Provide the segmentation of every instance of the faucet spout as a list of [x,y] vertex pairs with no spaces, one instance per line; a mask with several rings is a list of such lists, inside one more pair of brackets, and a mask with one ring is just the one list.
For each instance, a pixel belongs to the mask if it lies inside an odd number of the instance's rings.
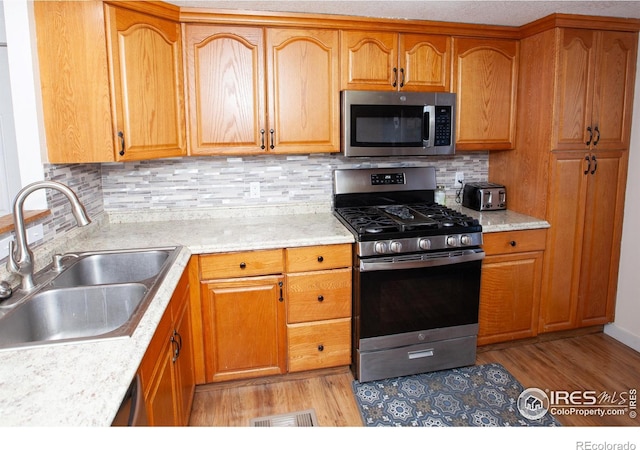
[[83,206],[74,192],[67,186],[58,182],[50,181],[39,181],[25,186],[17,195],[14,201],[13,210],[13,214],[15,230],[15,240],[9,243],[9,257],[7,261],[7,268],[10,272],[18,274],[22,279],[21,288],[26,291],[34,290],[35,285],[33,279],[33,254],[28,246],[24,221],[24,203],[27,197],[33,192],[37,190],[47,188],[56,190],[64,194],[71,204],[72,212],[79,226],[86,226],[91,222]]

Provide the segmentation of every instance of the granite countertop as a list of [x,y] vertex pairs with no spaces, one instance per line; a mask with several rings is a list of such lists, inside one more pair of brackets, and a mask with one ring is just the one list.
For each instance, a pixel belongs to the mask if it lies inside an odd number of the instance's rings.
[[550,224],[546,221],[512,211],[508,210],[484,211],[477,211],[457,205],[456,209],[471,217],[476,218],[480,221],[484,233],[524,230],[530,229],[549,228]]
[[203,218],[191,216],[185,212],[182,219],[172,215],[169,220],[115,223],[123,218],[114,214],[114,220],[107,219],[95,220],[88,230],[76,229],[60,243],[49,244],[46,249],[35,252],[37,260],[51,261],[51,256],[41,255],[46,253],[156,247],[161,246],[184,246],[135,331],[131,337],[73,344],[65,344],[10,350],[0,350],[0,408],[3,426],[21,425],[46,426],[109,426],[115,415],[181,276],[192,254],[271,248],[277,248],[345,243],[353,242],[353,237],[330,212],[303,214],[259,216],[229,219],[229,216]]
[[[333,215],[327,205],[313,206],[285,212],[276,207],[257,209],[223,209],[215,211],[130,212],[105,214],[88,227],[74,229],[63,237],[36,249],[35,254],[37,263],[50,262],[52,253],[63,252],[142,248],[165,246],[182,246],[179,255],[163,282],[132,337],[73,344],[66,344],[11,350],[0,350],[0,409],[3,425],[68,426],[109,426],[135,373],[191,255],[208,253],[349,243],[354,241],[353,236]],[[466,213],[480,219],[485,232],[548,227],[546,222],[509,212],[477,212],[464,208]]]

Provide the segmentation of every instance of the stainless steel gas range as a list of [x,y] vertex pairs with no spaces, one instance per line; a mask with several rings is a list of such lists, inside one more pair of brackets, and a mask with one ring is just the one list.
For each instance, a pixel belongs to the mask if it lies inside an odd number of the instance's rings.
[[432,167],[383,169],[340,169],[334,171],[334,214],[355,236],[353,288],[353,354],[352,369],[355,377],[361,382],[458,367],[475,364],[481,267],[484,254],[482,247],[482,228],[477,220],[434,202],[437,175]]

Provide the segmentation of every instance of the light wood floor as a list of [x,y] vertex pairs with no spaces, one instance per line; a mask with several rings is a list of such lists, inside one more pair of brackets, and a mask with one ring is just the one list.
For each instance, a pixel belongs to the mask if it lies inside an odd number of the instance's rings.
[[[353,378],[347,367],[323,371],[248,381],[212,384],[197,387],[190,422],[190,426],[248,426],[250,419],[263,416],[281,414],[314,408],[320,426],[363,426],[352,392],[351,385]],[[598,333],[543,342],[525,343],[498,349],[481,349],[478,354],[477,364],[496,362],[502,364],[525,387],[535,387],[545,390],[591,391],[613,393],[627,392],[630,388],[640,390],[640,354],[602,333]],[[564,426],[618,426],[623,425],[640,426],[640,418],[631,419],[629,415],[611,417],[588,417],[575,415],[555,416]]]

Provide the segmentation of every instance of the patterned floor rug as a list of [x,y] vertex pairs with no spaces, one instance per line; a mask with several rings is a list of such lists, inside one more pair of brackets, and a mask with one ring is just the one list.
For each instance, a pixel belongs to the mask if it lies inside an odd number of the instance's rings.
[[560,426],[559,422],[549,413],[539,419],[531,420],[523,416],[518,409],[517,401],[524,388],[501,364],[488,364],[362,383],[354,381],[353,389],[365,426]]

